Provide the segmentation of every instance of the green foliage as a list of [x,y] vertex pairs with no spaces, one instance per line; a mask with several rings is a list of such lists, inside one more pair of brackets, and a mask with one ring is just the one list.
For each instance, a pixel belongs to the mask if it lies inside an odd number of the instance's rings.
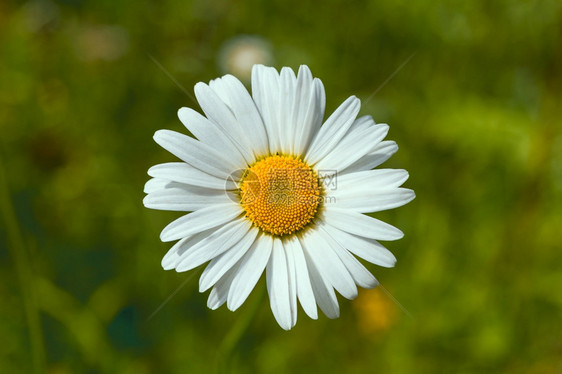
[[[562,7],[559,1],[437,1],[355,2],[332,0],[319,3],[283,0],[238,2],[225,0],[140,2],[30,0],[0,3],[0,212],[0,337],[0,373],[202,373],[217,368],[236,373],[324,372],[459,373],[471,372],[548,373],[562,371],[562,284],[560,232],[562,225],[562,105]],[[221,75],[220,49],[228,39],[242,34],[258,35],[270,44],[276,67],[307,64],[326,86],[329,112],[352,93],[363,99],[362,112],[391,125],[389,138],[399,143],[400,150],[384,167],[406,168],[411,176],[406,186],[415,190],[418,198],[401,209],[376,215],[403,229],[405,239],[387,244],[399,260],[395,269],[369,268],[411,315],[411,319],[383,293],[362,292],[355,301],[341,300],[341,319],[310,321],[301,310],[296,328],[286,333],[276,325],[260,286],[238,312],[207,310],[205,296],[197,292],[197,271],[179,274],[162,271],[159,261],[170,245],[159,241],[158,233],[176,214],[142,208],[142,188],[150,165],[173,160],[151,140],[153,132],[161,127],[183,131],[175,112],[180,106],[198,107],[155,63],[161,64],[188,93],[194,84]],[[413,54],[412,58],[381,88],[382,84]],[[253,306],[258,305],[256,317],[248,321]],[[163,302],[182,285],[175,295],[160,309]]]

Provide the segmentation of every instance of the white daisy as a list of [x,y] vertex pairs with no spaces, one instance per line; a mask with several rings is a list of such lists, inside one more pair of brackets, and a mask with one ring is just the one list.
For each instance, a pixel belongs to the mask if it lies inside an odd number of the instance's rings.
[[416,196],[412,190],[398,187],[409,177],[405,170],[383,169],[373,170],[398,150],[396,142],[383,140],[389,129],[387,124],[376,124],[370,116],[357,118],[361,101],[352,95],[322,124],[325,107],[325,94],[322,82],[312,76],[307,66],[301,66],[297,75],[289,68],[283,68],[279,74],[274,68],[257,65],[252,70],[252,97],[238,79],[230,75],[195,85],[195,94],[205,116],[189,108],[180,108],[178,117],[195,138],[168,130],[158,130],[154,136],[156,142],[182,161],[155,165],[147,173],[152,177],[145,186],[144,206],[154,209],[191,212],[177,219],[164,228],[160,236],[162,241],[178,241],[162,259],[163,268],[181,272],[190,270],[210,261],[200,277],[200,293],[212,288],[208,300],[208,308],[215,309],[225,303],[232,312],[242,305],[265,270],[271,310],[282,329],[290,330],[297,322],[297,299],[307,315],[316,320],[317,304],[328,318],[339,317],[339,308],[335,290],[348,299],[357,297],[357,286],[371,289],[379,283],[355,256],[384,267],[393,267],[397,259],[376,240],[395,240],[403,237],[401,230],[362,213],[380,211],[404,205]]

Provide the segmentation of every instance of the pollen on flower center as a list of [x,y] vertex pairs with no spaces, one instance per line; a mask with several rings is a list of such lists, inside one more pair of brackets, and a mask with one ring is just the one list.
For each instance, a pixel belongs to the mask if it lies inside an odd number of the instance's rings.
[[246,216],[259,228],[269,234],[280,236],[291,234],[300,230],[310,223],[317,213],[321,197],[321,189],[316,172],[305,163],[299,159],[287,156],[273,155],[256,162],[244,172],[240,187],[240,193],[241,203],[245,210]]

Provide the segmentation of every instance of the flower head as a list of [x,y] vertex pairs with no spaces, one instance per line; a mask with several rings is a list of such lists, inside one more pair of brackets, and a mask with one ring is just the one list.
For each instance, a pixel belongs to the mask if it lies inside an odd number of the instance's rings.
[[205,116],[189,108],[181,108],[178,113],[180,120],[195,138],[168,130],[160,130],[155,133],[155,141],[182,161],[156,165],[147,172],[152,178],[146,183],[144,204],[147,208],[191,212],[177,219],[164,228],[161,234],[162,241],[177,241],[162,260],[163,268],[183,272],[209,262],[200,279],[200,292],[211,289],[207,305],[213,310],[226,303],[230,310],[236,310],[247,298],[265,270],[271,308],[279,325],[288,331],[297,322],[297,299],[307,315],[317,319],[317,305],[330,319],[340,316],[335,290],[348,299],[357,297],[357,286],[371,289],[379,283],[355,256],[384,267],[394,267],[396,258],[376,240],[398,240],[404,235],[399,229],[362,213],[376,212],[404,205],[415,197],[413,190],[400,187],[409,176],[405,170],[383,169],[373,170],[399,149],[394,141],[383,141],[389,129],[386,124],[376,124],[370,116],[358,117],[361,101],[352,95],[324,123],[325,93],[321,80],[313,78],[307,66],[301,66],[297,75],[288,67],[278,72],[273,68],[257,65],[252,70],[252,92],[251,96],[239,80],[230,75],[194,86],[196,96]]

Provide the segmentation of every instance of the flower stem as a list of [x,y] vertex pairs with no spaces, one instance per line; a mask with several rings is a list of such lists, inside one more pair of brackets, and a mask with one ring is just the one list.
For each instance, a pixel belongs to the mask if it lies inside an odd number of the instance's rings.
[[249,306],[245,314],[240,317],[225,336],[217,352],[218,359],[217,360],[217,373],[226,373],[231,360],[232,354],[237,345],[244,335],[250,325],[251,321],[255,318],[256,314],[263,302],[266,291],[265,290],[262,281],[258,286],[257,295]]

